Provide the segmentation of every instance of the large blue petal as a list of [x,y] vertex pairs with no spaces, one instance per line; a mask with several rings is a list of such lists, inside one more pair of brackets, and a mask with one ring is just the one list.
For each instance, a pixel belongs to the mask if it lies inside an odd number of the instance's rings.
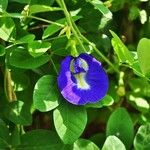
[[70,56],[68,56],[63,60],[58,78],[58,85],[64,98],[71,103],[78,105],[83,105],[87,103],[93,103],[98,101],[104,97],[105,96],[108,89],[108,77],[104,69],[102,68],[101,63],[91,56],[87,54],[83,53],[78,56],[78,58],[80,58],[86,62],[88,66],[88,69],[84,76],[83,76],[85,81],[84,86],[86,86],[82,88],[82,83],[79,87],[77,82],[78,78],[75,78],[75,76],[70,70],[70,66],[71,62],[74,58]]
[[87,82],[90,86],[90,90],[79,90],[75,87],[73,87],[73,92],[80,96],[81,98],[79,102],[78,101],[78,105],[82,105],[86,103],[94,103],[98,101],[103,98],[106,94],[108,89],[108,77],[105,71],[101,65],[101,63],[91,56],[87,54],[80,54],[80,56],[79,57],[85,60],[87,63],[89,67],[89,69],[86,75],[86,80]]
[[65,99],[71,103],[76,104],[77,104],[80,99],[81,98],[72,91],[74,86],[75,86],[75,80],[70,70],[70,66],[71,62],[73,59],[73,57],[72,56],[68,56],[62,61],[60,70],[58,78],[57,77],[58,84],[59,90],[60,88],[61,93]]

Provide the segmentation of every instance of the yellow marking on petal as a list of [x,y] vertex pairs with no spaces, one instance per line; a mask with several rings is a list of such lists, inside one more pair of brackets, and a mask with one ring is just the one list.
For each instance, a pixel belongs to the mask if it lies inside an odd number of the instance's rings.
[[71,72],[75,72],[74,65],[74,60],[71,60],[70,67]]
[[[88,66],[87,62],[83,59],[81,58],[77,58],[80,59],[82,66],[79,67],[81,67],[86,71],[87,71],[89,67]],[[71,72],[74,72],[75,74],[74,61],[75,60],[71,60],[70,64],[70,68]]]
[[88,70],[88,65],[86,61],[84,59],[80,58],[81,60],[83,69],[86,71]]
[[90,87],[86,81],[85,78],[86,73],[81,73],[74,75],[76,79],[77,83],[77,88],[86,90],[89,89],[90,89]]

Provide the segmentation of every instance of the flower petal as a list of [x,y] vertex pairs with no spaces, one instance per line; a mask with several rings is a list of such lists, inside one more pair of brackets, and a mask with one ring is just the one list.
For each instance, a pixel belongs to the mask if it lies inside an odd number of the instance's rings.
[[[61,91],[61,93],[66,100],[76,105],[83,105],[87,103],[94,103],[98,101],[103,98],[106,94],[108,89],[108,77],[105,71],[102,67],[100,62],[99,62],[94,58],[90,55],[83,53],[84,54],[80,54],[77,58],[70,57],[72,56],[67,56],[63,61],[61,65],[61,70],[58,79],[58,85]],[[78,59],[82,62],[79,62],[79,66],[75,64],[75,69],[77,72],[78,73],[73,73],[71,69],[70,70],[70,66],[75,59]],[[78,67],[87,71],[85,72],[78,72],[77,66]]]
[[61,91],[62,90],[64,90],[62,89],[66,86],[67,82],[67,78],[65,74],[67,71],[70,72],[70,63],[73,58],[74,57],[68,56],[62,61],[59,75],[57,81],[58,79],[58,85]]
[[73,57],[72,56],[68,56],[62,61],[59,75],[57,79],[58,85],[62,95],[63,95],[63,97],[71,103],[75,104],[76,102],[77,104],[80,99],[80,97],[74,93],[73,93],[72,89],[74,85],[75,86],[74,80],[72,78],[72,74],[70,70],[70,66],[71,62],[73,59]]

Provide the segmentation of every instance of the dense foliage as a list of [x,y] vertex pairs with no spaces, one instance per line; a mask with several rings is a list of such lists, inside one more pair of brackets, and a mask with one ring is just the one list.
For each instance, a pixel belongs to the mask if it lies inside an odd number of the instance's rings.
[[[0,0],[0,150],[4,150],[8,149],[13,150],[61,150],[124,150],[150,150],[150,16],[150,2],[146,0],[44,0]],[[63,59],[68,55],[76,56],[82,53],[90,54],[101,62],[108,75],[109,81],[109,89],[106,96],[97,103],[91,103],[84,105],[74,105],[66,101],[61,94],[58,87],[57,78],[60,71],[60,66]]]

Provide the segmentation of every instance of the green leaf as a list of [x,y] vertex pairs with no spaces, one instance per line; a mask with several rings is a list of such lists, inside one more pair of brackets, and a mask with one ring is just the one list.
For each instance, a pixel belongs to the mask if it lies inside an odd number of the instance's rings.
[[14,91],[22,91],[26,89],[27,89],[27,88],[30,84],[29,78],[25,73],[21,73],[13,72],[11,74],[13,87],[14,89]]
[[8,13],[11,18],[13,18],[24,19],[25,17],[23,14],[19,13]]
[[106,136],[105,133],[99,133],[101,132],[97,133],[91,136],[91,137],[88,139],[94,143],[101,149],[105,141]]
[[120,98],[117,92],[118,85],[114,80],[110,80],[109,85],[109,89],[108,94],[111,95],[111,96],[115,102],[116,103],[118,103],[120,100]]
[[129,99],[134,107],[138,110],[144,113],[148,112],[150,108],[149,104],[145,99],[141,97],[137,97],[132,95],[129,95]]
[[73,150],[99,150],[99,148],[91,141],[84,139],[79,139],[74,143]]
[[8,4],[8,0],[0,0],[0,12],[4,12],[2,11],[6,10]]
[[106,137],[105,133],[104,132],[102,133],[103,132],[99,133],[101,132],[94,134],[88,139],[94,143],[101,149],[105,141]]
[[131,53],[128,49],[123,43],[117,35],[112,31],[110,31],[113,37],[112,40],[112,45],[114,49],[114,50],[116,53],[119,59],[119,62],[124,63],[129,63],[131,66],[134,62],[134,59],[132,55],[131,54]]
[[[5,144],[6,142],[6,146],[8,143],[7,143],[9,140],[9,132],[8,128],[3,120],[0,119],[0,141],[3,141]],[[0,146],[1,148],[1,144]],[[0,143],[1,143],[2,142],[0,142]]]
[[13,130],[11,134],[11,145],[14,147],[20,144],[20,131],[17,125],[16,125]]
[[148,15],[146,11],[147,10],[142,9],[141,11],[140,9],[140,20],[141,24],[145,24],[147,21],[148,20],[147,15]]
[[4,112],[5,110],[5,114],[6,118],[16,124],[25,125],[30,125],[32,121],[32,120],[29,108],[27,108],[29,107],[25,105],[24,102],[20,101],[16,101],[9,103],[5,109]]
[[88,109],[88,107],[95,108],[102,108],[103,106],[102,102],[100,101],[102,100],[99,101],[95,103],[90,103],[85,105]]
[[65,102],[64,102],[58,106],[54,111],[53,116],[54,120],[54,124],[57,132],[60,137],[65,144],[71,144],[75,142],[80,136],[83,132],[85,128],[87,121],[87,114],[85,108],[80,106],[75,106]]
[[45,12],[54,11],[63,10],[61,8],[57,7],[52,7],[45,5],[40,5],[37,4],[33,5],[29,6],[28,10],[29,8],[29,13],[31,14],[35,13],[33,14],[38,13]]
[[0,56],[6,55],[5,54],[5,47],[2,45],[0,45]]
[[40,129],[38,130],[33,130],[21,136],[21,145],[15,148],[17,150],[56,150],[62,148],[62,150],[64,145],[61,142],[61,141],[57,135],[57,134],[51,131]]
[[9,63],[13,66],[20,68],[27,69],[32,69],[37,68],[46,63],[50,60],[50,56],[48,55],[44,55],[37,57],[35,57],[35,58],[30,55],[24,48],[19,47],[17,48],[13,48],[9,55],[8,60],[9,58]]
[[16,35],[15,30],[15,25],[13,21],[10,17],[6,17],[2,16],[0,18],[0,38],[4,40],[5,41],[13,41],[15,38],[15,33]]
[[135,61],[133,64],[128,66],[130,68],[132,68],[135,74],[141,77],[144,77],[145,79],[145,75],[142,73],[139,63],[139,61]]
[[127,1],[128,0],[124,0],[118,1],[119,0],[114,0],[112,1],[111,2],[111,10],[115,12],[123,8],[125,4]]
[[52,45],[51,50],[52,50],[54,54],[62,56],[66,56],[70,54],[71,54],[71,53],[70,49],[67,49],[68,40],[67,37],[61,37],[57,39],[55,39],[52,43]]
[[45,5],[49,6],[50,4],[50,6],[54,4],[53,3],[56,1],[54,0],[47,0],[43,1],[39,0],[31,0],[30,3],[32,5],[37,5],[35,4],[40,5]]
[[126,150],[125,146],[124,145],[121,141],[120,139],[119,139],[115,136],[108,136],[103,146],[102,150],[111,150],[109,149],[114,150]]
[[87,107],[100,108],[104,107],[105,106],[110,106],[114,103],[114,99],[109,95],[106,95],[105,97],[96,103],[91,103],[90,105],[90,103],[85,106]]
[[[59,31],[59,30],[63,28],[63,26],[59,26],[54,24],[49,25],[46,29],[45,29],[43,34],[42,39],[44,39],[54,34]],[[55,22],[60,24],[65,25],[66,23],[66,18],[61,18],[63,19],[56,20]],[[75,21],[76,21],[82,17],[80,16],[74,16],[71,18]]]
[[148,77],[150,77],[150,64],[149,66],[150,62],[149,48],[150,46],[150,39],[144,38],[142,38],[139,43],[137,48],[137,52],[140,66],[141,69],[145,76],[146,75]]
[[145,96],[150,97],[150,85],[148,81],[143,78],[132,78],[132,79],[128,81],[130,82],[128,82],[130,86],[130,87],[134,93],[140,95],[138,96],[142,95],[140,96]]
[[12,0],[10,1],[17,2],[23,4],[30,4],[28,3],[32,0]]
[[[43,34],[42,39],[44,39],[50,36],[59,31],[62,27],[63,26],[59,26],[57,25],[54,24],[50,25],[45,29]],[[64,25],[66,21],[66,18],[64,18],[62,19],[57,20],[54,22]]]
[[114,101],[114,100],[110,95],[106,95],[102,100],[102,105],[105,106],[109,106],[113,105]]
[[134,141],[134,146],[135,150],[149,150],[150,148],[150,123],[147,123],[147,124],[140,126],[136,134]]
[[132,21],[138,18],[140,14],[140,9],[136,6],[132,6],[129,11],[129,18],[128,16],[129,20],[131,20]]
[[17,39],[16,43],[21,43],[21,44],[25,43],[29,43],[33,41],[35,39],[35,35],[33,34],[30,34],[26,35],[22,37],[18,40]]
[[57,107],[59,103],[59,98],[60,98],[57,88],[57,82],[56,78],[50,75],[46,75],[42,77],[37,81],[37,82],[34,89],[33,98],[34,107],[39,110],[43,112],[52,110],[53,109]]
[[111,115],[107,123],[107,127],[106,132],[107,136],[111,135],[115,135],[116,136],[123,142],[127,149],[131,149],[130,148],[132,144],[134,134],[133,125],[132,121],[127,111],[125,111],[127,110],[123,108],[119,108],[115,110]]
[[104,5],[102,1],[98,0],[86,0],[86,1],[91,3],[94,7],[100,11],[106,18],[111,19],[112,19],[112,14],[110,10],[109,12],[109,9]]
[[136,115],[133,116],[135,116],[134,119],[136,122],[138,117],[138,120],[139,124],[145,124],[149,122],[150,122],[150,113],[141,113],[140,116],[138,112]]
[[28,45],[28,50],[31,56],[36,57],[38,57],[42,55],[48,50],[51,48],[51,43],[47,42],[37,41],[32,41],[34,42],[30,42]]
[[0,150],[3,150],[10,149],[10,145],[0,137]]

